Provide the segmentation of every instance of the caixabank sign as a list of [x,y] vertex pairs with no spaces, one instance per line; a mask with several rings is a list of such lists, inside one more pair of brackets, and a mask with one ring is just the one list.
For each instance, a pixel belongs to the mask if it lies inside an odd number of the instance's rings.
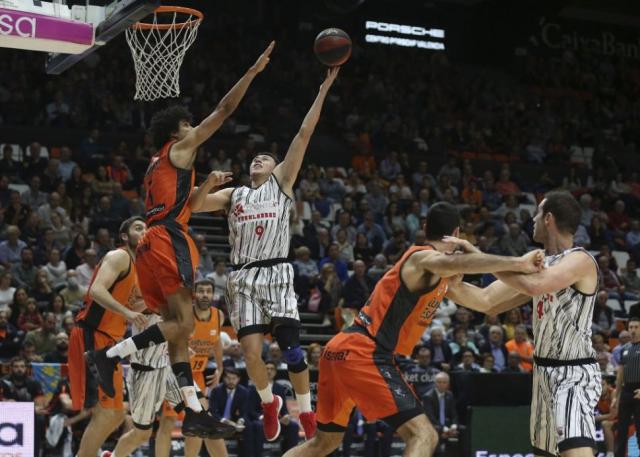
[[34,457],[34,404],[30,402],[0,402],[0,457]]

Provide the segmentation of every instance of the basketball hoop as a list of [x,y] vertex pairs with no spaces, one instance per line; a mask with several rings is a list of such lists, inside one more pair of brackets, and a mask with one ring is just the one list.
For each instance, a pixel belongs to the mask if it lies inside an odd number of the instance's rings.
[[195,40],[199,26],[204,16],[200,11],[194,9],[176,6],[162,6],[154,11],[152,22],[138,22],[126,31],[126,40],[129,45],[134,62],[136,77],[136,87],[135,100],[151,101],[161,98],[178,97],[180,93],[179,80],[179,72],[186,52]]

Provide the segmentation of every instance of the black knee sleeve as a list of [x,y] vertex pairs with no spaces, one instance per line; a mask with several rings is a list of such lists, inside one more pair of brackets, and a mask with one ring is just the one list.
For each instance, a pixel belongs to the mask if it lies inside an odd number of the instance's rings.
[[186,362],[179,362],[172,365],[172,370],[175,375],[178,382],[179,387],[193,386],[193,377],[190,364]]
[[283,354],[283,357],[288,366],[289,372],[298,373],[303,371],[308,367],[304,359],[304,355],[300,347],[299,340],[299,327],[285,324],[281,324],[276,327],[274,331],[275,338]]

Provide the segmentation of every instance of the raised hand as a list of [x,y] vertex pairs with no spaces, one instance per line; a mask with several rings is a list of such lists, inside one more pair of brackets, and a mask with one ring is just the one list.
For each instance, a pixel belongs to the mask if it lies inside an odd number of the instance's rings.
[[212,187],[219,187],[233,180],[233,172],[213,171],[207,176],[207,183]]
[[321,87],[322,90],[328,90],[334,82],[340,70],[340,67],[333,67],[328,69],[326,75],[325,79],[322,84]]
[[262,72],[269,62],[270,60],[270,56],[275,46],[275,41],[272,41],[262,54],[259,57],[255,63],[252,68],[258,73]]

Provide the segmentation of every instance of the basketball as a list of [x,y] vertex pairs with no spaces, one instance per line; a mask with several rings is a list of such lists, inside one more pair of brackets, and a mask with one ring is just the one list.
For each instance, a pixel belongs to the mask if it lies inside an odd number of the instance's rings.
[[337,28],[328,28],[319,33],[316,38],[314,44],[314,51],[316,56],[322,64],[330,67],[339,66],[345,63],[351,55],[352,47],[352,41],[348,34],[342,30]]

